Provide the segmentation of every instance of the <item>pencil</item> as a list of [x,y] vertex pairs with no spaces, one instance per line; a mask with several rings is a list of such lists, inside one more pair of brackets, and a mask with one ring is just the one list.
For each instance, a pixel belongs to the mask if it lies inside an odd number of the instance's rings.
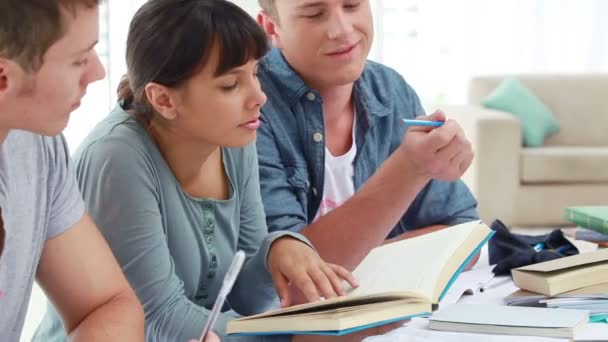
[[434,121],[420,120],[416,120],[402,119],[403,123],[409,126],[420,126],[439,127],[441,126],[445,123],[442,121]]

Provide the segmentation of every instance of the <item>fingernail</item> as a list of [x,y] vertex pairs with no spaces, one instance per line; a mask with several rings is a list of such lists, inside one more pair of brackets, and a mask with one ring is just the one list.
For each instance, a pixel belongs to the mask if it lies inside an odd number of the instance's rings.
[[285,299],[284,298],[280,298],[280,302],[282,307],[285,307]]

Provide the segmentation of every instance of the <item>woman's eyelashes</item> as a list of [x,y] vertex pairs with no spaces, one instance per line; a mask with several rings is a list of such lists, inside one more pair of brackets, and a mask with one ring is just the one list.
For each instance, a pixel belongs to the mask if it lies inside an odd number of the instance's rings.
[[[239,76],[230,80],[226,80],[220,87],[222,90],[227,92],[232,91],[238,88],[241,83],[240,77],[241,78],[246,76],[246,74],[244,73],[240,73]],[[251,74],[252,78],[257,81],[258,77],[258,68],[257,65]]]

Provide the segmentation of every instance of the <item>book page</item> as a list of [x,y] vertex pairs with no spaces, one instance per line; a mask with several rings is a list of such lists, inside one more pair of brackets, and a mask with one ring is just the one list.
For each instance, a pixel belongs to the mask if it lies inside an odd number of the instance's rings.
[[382,246],[374,249],[353,272],[354,276],[360,282],[360,287],[350,293],[354,295],[372,294],[386,292],[400,292],[404,291],[417,293],[432,301],[435,288],[437,281],[445,263],[464,242],[474,229],[479,226],[479,220],[454,226],[432,233]]
[[494,277],[492,270],[495,266],[492,265],[475,269],[462,273],[452,285],[440,302],[440,308],[455,303],[465,294],[473,295],[478,293],[482,287],[491,283],[491,281]]

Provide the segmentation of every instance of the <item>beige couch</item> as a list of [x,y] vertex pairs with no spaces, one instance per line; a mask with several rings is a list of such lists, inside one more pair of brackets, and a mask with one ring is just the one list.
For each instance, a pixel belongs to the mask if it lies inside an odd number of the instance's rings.
[[487,223],[498,217],[508,225],[523,226],[545,226],[567,224],[564,218],[564,207],[575,205],[608,204],[608,74],[592,74],[588,75],[515,75],[554,112],[561,126],[560,132],[546,139],[544,146],[537,148],[522,148],[521,122],[509,113],[484,108],[478,103],[494,89],[503,77],[478,77],[470,81],[467,105],[445,107],[448,117],[458,120],[472,142],[476,154],[474,162],[463,178],[477,197],[481,216]]

